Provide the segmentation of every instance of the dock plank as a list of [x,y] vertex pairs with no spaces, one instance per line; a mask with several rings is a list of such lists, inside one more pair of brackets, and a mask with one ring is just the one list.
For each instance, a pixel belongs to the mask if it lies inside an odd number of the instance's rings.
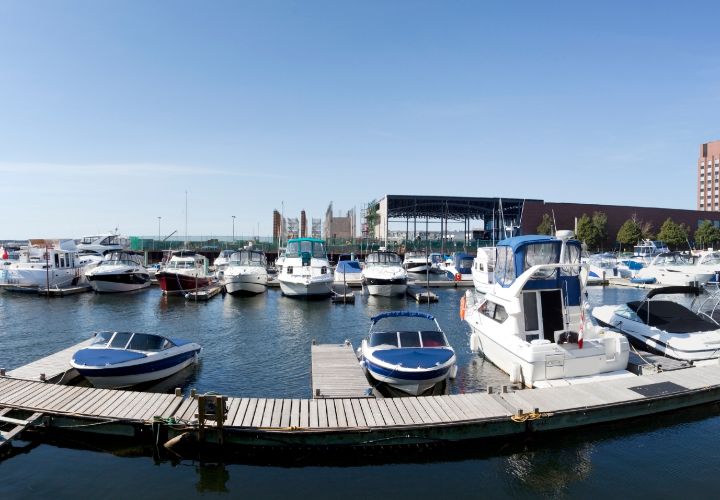
[[312,388],[313,398],[345,398],[370,397],[370,385],[358,361],[354,350],[351,344],[323,344],[311,346],[311,366]]
[[343,428],[348,426],[347,418],[345,413],[345,409],[343,404],[343,400],[336,399],[332,401],[335,408],[337,420],[337,426]]
[[252,423],[255,411],[258,404],[258,398],[251,398],[249,401],[248,406],[244,415],[241,425],[243,427],[251,427],[251,423]]
[[[375,419],[375,417],[370,409],[368,402],[373,400],[363,399],[353,399],[351,402],[355,415],[357,425],[363,427],[373,427],[377,426]],[[364,401],[365,405],[362,404]]]
[[236,414],[232,422],[231,426],[241,426],[248,408],[250,402],[250,398],[241,398],[238,409]]
[[291,399],[291,408],[290,427],[296,428],[300,426],[300,403],[299,399]]
[[334,400],[332,399],[328,399],[324,401],[326,405],[327,417],[327,427],[334,428],[338,427],[338,420]]
[[309,412],[309,428],[316,428],[320,427],[318,412],[318,401],[314,400],[308,400]]
[[317,400],[318,416],[318,426],[322,428],[326,428],[330,426],[329,422],[327,406],[327,401],[323,399],[319,399],[321,400]]
[[291,399],[282,399],[282,408],[280,426],[282,428],[289,428],[291,419]]
[[271,399],[266,401],[264,412],[262,419],[260,423],[260,427],[267,428],[271,427],[272,423],[272,418],[274,410],[275,405],[277,404],[277,400]]
[[[396,424],[394,419],[387,405],[383,399],[375,399],[368,403],[376,405],[378,410],[382,417],[382,421],[385,426],[392,426]],[[381,422],[377,419],[376,417],[376,422]]]
[[401,410],[393,399],[381,399],[377,402],[386,406],[391,414],[393,419],[397,425],[405,425],[411,423],[409,415],[408,415],[406,420],[405,416],[407,413],[403,406]]
[[396,405],[404,420],[409,423],[416,424],[423,424],[422,420],[417,412],[411,404],[405,402],[404,400],[410,398],[394,398],[393,401]]
[[302,428],[310,428],[309,409],[309,401],[305,399],[300,400],[300,419],[299,426]]
[[264,398],[258,400],[257,406],[255,410],[253,418],[251,422],[251,426],[256,428],[261,426],[262,420],[264,415],[264,411],[265,407],[268,402],[268,400]]
[[358,427],[359,425],[358,421],[356,417],[354,408],[350,399],[341,399],[347,423],[347,427]]

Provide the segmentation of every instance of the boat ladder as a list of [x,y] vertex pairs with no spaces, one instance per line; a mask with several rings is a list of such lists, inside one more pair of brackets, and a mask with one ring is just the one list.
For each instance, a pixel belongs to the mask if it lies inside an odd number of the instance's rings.
[[28,427],[34,424],[38,419],[42,417],[42,413],[38,412],[34,413],[26,420],[19,419],[8,417],[7,414],[11,412],[12,409],[7,408],[3,409],[0,409],[0,424],[14,424],[14,427],[7,431],[0,431],[0,449],[9,444],[11,440],[18,436]]

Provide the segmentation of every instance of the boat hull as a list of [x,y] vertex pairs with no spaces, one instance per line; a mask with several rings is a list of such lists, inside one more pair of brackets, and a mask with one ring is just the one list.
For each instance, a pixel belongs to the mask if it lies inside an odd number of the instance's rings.
[[331,287],[332,281],[290,281],[281,279],[279,280],[281,290],[284,295],[294,297],[326,297],[331,295],[332,291]]
[[101,368],[84,367],[73,364],[74,368],[96,388],[117,388],[128,387],[164,379],[197,362],[199,357],[200,349],[198,348],[148,362],[134,363],[125,363],[120,365]]
[[367,357],[365,360],[365,366],[371,377],[376,380],[408,394],[416,396],[428,391],[449,377],[452,364],[435,370],[420,373],[416,372],[405,372],[397,368],[389,369],[371,361]]
[[369,295],[390,297],[394,296],[405,295],[407,288],[407,278],[384,279],[364,277],[363,283],[367,289]]
[[224,283],[227,293],[234,295],[257,295],[265,292],[267,288],[267,278],[264,282],[257,279],[252,279],[249,277],[240,277],[228,278],[226,275]]
[[197,277],[164,271],[156,273],[156,277],[159,285],[163,293],[167,295],[183,295],[189,292],[195,292],[208,286],[213,281],[211,277]]
[[92,275],[86,276],[93,290],[99,293],[117,293],[134,291],[146,288],[150,286],[150,276],[146,273],[124,273],[120,274],[112,274]]

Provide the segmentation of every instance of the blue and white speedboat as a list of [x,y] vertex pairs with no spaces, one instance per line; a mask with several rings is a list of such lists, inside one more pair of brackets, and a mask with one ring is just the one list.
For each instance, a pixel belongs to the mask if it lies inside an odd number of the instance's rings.
[[362,268],[359,261],[351,254],[344,254],[339,257],[337,265],[334,272],[334,283],[336,284],[352,286],[362,286]]
[[[361,364],[370,376],[374,379],[406,393],[417,396],[431,389],[437,384],[454,377],[457,370],[455,352],[448,342],[446,336],[433,316],[425,313],[412,311],[394,311],[379,314],[371,318],[372,323],[368,337],[363,339],[359,354]],[[398,317],[403,321],[391,321]]]
[[157,334],[103,331],[98,333],[90,346],[79,350],[73,355],[70,364],[96,388],[118,388],[132,386],[165,378],[196,362],[202,349],[199,344],[185,340],[173,339]]

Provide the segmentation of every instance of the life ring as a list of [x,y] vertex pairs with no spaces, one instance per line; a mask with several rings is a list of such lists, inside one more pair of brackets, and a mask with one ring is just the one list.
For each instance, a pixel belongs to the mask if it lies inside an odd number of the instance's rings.
[[466,298],[464,295],[461,299],[460,304],[460,310],[459,314],[462,321],[465,317],[466,303]]
[[462,277],[463,276],[459,273],[456,273],[454,276],[454,280],[457,282],[461,281]]

